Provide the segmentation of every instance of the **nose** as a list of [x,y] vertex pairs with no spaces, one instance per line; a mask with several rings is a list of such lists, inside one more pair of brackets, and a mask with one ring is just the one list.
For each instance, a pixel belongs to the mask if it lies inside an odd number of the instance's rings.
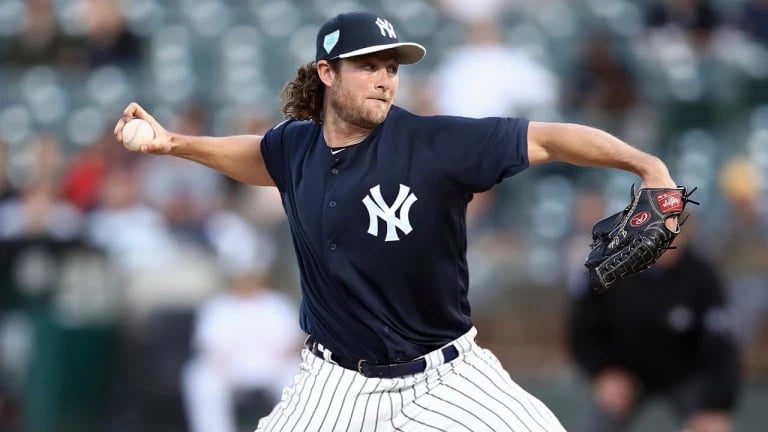
[[375,75],[375,88],[384,91],[386,91],[390,89],[392,85],[392,78],[388,72],[386,68],[379,68]]

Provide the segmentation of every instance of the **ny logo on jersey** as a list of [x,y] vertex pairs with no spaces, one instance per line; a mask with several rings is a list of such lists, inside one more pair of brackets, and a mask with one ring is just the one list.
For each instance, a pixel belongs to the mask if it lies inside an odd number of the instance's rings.
[[387,19],[377,18],[375,22],[379,28],[382,36],[387,36],[390,38],[394,39],[397,37],[393,26]]
[[[380,185],[372,187],[369,194],[362,201],[366,207],[369,213],[370,221],[367,233],[377,237],[378,235],[378,218],[380,218],[386,223],[387,231],[385,241],[400,241],[396,229],[400,229],[406,236],[413,230],[409,220],[409,212],[411,207],[417,198],[410,190],[408,186],[400,184],[400,188],[397,196],[392,206],[387,205],[381,194]],[[399,209],[399,216],[395,215]]]

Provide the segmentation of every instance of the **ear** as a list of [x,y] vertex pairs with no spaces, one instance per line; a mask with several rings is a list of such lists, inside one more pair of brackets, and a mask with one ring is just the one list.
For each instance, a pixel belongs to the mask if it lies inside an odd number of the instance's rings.
[[318,75],[320,79],[326,86],[330,87],[335,79],[335,72],[329,62],[325,60],[320,60],[317,64],[317,69]]

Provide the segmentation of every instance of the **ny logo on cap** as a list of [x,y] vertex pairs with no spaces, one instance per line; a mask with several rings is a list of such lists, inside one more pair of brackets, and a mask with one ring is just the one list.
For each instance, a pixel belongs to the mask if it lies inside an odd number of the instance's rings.
[[379,28],[382,36],[388,36],[389,38],[396,39],[397,37],[393,26],[390,22],[385,19],[377,18],[375,22]]

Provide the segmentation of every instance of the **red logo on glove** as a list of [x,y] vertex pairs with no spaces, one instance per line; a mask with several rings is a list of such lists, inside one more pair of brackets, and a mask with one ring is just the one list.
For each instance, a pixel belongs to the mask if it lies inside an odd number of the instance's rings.
[[643,225],[650,220],[651,216],[649,212],[644,211],[644,212],[639,213],[633,217],[630,221],[630,225],[633,227],[638,227]]
[[682,192],[678,191],[670,191],[668,192],[663,192],[656,196],[656,199],[662,213],[663,214],[674,212],[682,212],[683,209]]

